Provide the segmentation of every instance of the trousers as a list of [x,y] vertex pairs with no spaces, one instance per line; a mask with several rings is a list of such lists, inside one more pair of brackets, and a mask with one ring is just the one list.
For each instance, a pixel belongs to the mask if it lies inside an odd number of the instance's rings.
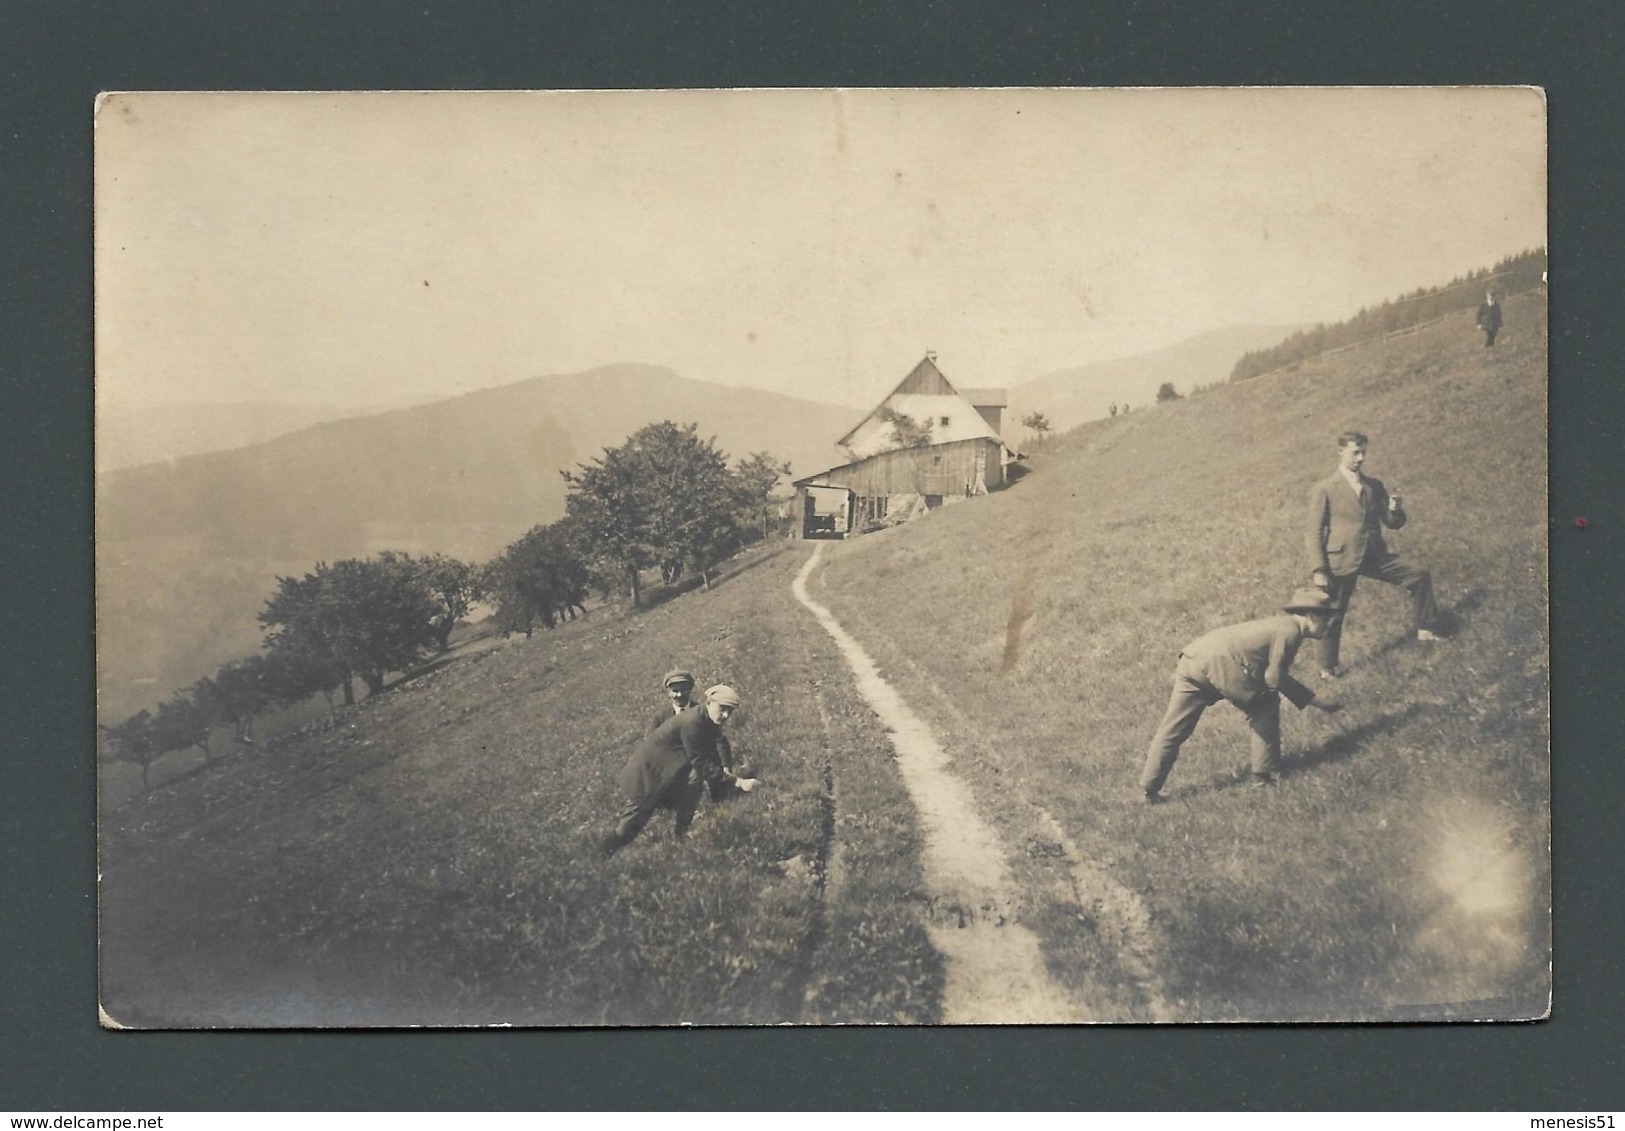
[[1332,601],[1332,613],[1326,634],[1319,642],[1320,665],[1324,670],[1335,671],[1339,662],[1341,630],[1358,581],[1361,576],[1404,588],[1410,600],[1410,631],[1433,628],[1437,618],[1437,608],[1430,571],[1405,562],[1392,552],[1365,561],[1357,575],[1333,576],[1328,592]]
[[674,833],[679,837],[685,836],[692,822],[705,789],[703,782],[689,774],[664,790],[659,797],[649,801],[628,800],[619,813],[614,836],[623,844],[629,843],[640,833],[658,809],[672,809],[675,813]]
[[[1168,708],[1151,741],[1139,783],[1146,792],[1157,792],[1166,781],[1177,759],[1182,744],[1192,735],[1205,709],[1226,697],[1208,681],[1197,665],[1182,656],[1176,669]],[[1234,702],[1246,718],[1251,731],[1250,768],[1254,774],[1272,773],[1279,764],[1281,749],[1280,724],[1280,696],[1276,691],[1264,690],[1244,703]]]

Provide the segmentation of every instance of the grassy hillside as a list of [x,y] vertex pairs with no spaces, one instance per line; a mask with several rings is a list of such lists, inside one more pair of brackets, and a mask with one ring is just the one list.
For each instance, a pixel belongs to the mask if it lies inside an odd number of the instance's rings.
[[[783,542],[736,561],[715,590],[690,592],[634,617],[595,612],[556,631],[457,658],[341,715],[342,726],[227,761],[101,814],[102,1004],[121,1024],[257,1025],[466,1023],[591,1024],[933,1021],[937,1014],[942,969],[923,930],[917,830],[887,749],[824,633],[787,595],[803,547]],[[606,864],[594,850],[622,802],[610,779],[661,700],[659,674],[677,663],[741,688],[746,705],[730,726],[734,745],[770,784],[751,795],[704,807],[687,842],[673,840],[670,814],[659,814],[637,842]]]
[[[1547,668],[1545,601],[1545,313],[1539,297],[1508,303],[1506,337],[1485,351],[1468,315],[1410,336],[1064,436],[1010,492],[939,511],[919,525],[843,545],[813,588],[886,668],[905,696],[962,746],[957,765],[991,809],[1018,827],[1031,804],[1045,806],[1087,856],[1148,901],[1164,947],[1163,973],[1180,1015],[1193,1019],[1472,1016],[1544,1010],[1549,950]],[[1335,435],[1352,426],[1372,436],[1368,471],[1404,493],[1412,522],[1391,544],[1431,569],[1457,638],[1431,648],[1403,639],[1403,595],[1379,584],[1361,585],[1344,636],[1343,715],[1283,711],[1287,774],[1274,792],[1240,788],[1248,748],[1241,714],[1224,705],[1210,711],[1174,769],[1169,805],[1143,808],[1134,783],[1183,643],[1215,626],[1271,613],[1309,571],[1302,546],[1307,487],[1335,466]],[[1056,923],[1049,958],[1062,978],[1086,960]]]
[[[1151,986],[1161,1015],[1193,1020],[1512,1016],[1545,1009],[1549,926],[1543,307],[1531,297],[1510,304],[1504,344],[1485,352],[1468,320],[1068,434],[1011,490],[943,509],[905,527],[829,546],[811,585],[938,737],[1014,858],[1010,914],[1039,934],[1051,972],[1068,985],[1118,986],[1103,1017],[1144,1018]],[[954,914],[923,887],[918,823],[883,734],[826,635],[788,593],[807,546],[781,542],[736,560],[713,592],[692,591],[632,617],[604,613],[488,652],[469,652],[341,715],[342,723],[163,786],[101,815],[103,999],[115,1019],[132,1024],[929,1022],[940,1018],[945,970],[927,935]],[[1405,493],[1412,519],[1394,545],[1432,568],[1456,638],[1430,649],[1404,639],[1401,595],[1372,584],[1358,593],[1345,637],[1344,714],[1285,712],[1286,775],[1272,791],[1242,788],[1246,729],[1231,707],[1211,710],[1173,772],[1170,804],[1146,809],[1133,785],[1181,646],[1210,627],[1272,612],[1306,573],[1301,530],[1307,487],[1332,467],[1336,433],[1350,426],[1372,434],[1370,471]],[[609,863],[592,849],[620,802],[609,779],[654,705],[659,672],[679,662],[745,692],[734,740],[770,786],[704,810],[688,842],[674,842],[666,815]]]

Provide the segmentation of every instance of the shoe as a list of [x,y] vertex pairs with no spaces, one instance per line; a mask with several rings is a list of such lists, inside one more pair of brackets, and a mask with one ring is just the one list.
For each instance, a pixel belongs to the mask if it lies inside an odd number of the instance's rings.
[[1159,791],[1155,790],[1145,790],[1143,793],[1143,803],[1148,806],[1152,806],[1161,804],[1168,800],[1167,796]]
[[1422,642],[1442,642],[1445,638],[1425,628],[1417,630],[1416,639]]
[[1335,668],[1322,668],[1319,672],[1319,678],[1323,680],[1332,680],[1340,678],[1340,671]]
[[612,857],[627,843],[617,833],[611,832],[603,836],[598,844],[602,857],[606,859]]
[[1277,781],[1277,775],[1273,773],[1252,773],[1252,785],[1256,788],[1260,788],[1273,787]]

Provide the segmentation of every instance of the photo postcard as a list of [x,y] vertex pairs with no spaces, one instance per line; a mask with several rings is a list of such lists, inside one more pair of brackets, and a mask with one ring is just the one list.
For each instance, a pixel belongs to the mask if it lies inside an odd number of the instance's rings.
[[563,92],[106,92],[94,106],[99,1001],[103,1026],[128,1029],[1523,1021],[1547,1017],[1551,998],[1545,95],[1529,87],[1428,88],[615,90]]

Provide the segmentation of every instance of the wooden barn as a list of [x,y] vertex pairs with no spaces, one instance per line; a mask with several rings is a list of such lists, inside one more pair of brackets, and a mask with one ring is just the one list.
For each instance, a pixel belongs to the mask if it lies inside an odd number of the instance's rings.
[[1020,455],[1004,443],[999,431],[1007,400],[1004,389],[954,389],[929,353],[891,393],[837,443],[853,458],[851,462],[796,481],[797,535],[804,538],[840,538],[874,525],[900,523],[944,504],[996,490],[1005,485],[1007,468]]

